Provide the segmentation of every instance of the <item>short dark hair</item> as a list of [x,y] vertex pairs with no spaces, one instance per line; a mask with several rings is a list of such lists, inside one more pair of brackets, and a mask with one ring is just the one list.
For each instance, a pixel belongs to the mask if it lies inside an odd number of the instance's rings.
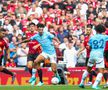
[[38,23],[37,26],[39,28],[44,28],[45,27],[44,24]]
[[105,27],[108,28],[108,21],[105,22]]
[[29,25],[29,26],[34,25],[35,27],[35,23],[31,22]]
[[96,26],[95,29],[97,33],[102,33],[106,31],[106,29],[104,25],[102,24],[100,24]]
[[87,28],[92,28],[92,25],[91,24],[87,24]]

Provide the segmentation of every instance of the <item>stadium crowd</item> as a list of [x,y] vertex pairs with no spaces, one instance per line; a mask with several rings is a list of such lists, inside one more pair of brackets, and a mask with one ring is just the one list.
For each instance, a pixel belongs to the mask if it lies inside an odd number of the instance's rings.
[[[67,68],[71,67],[86,66],[85,64],[86,60],[86,49],[84,49],[79,55],[78,53],[84,46],[83,44],[87,29],[91,30],[93,36],[95,33],[94,26],[97,25],[101,23],[104,24],[108,19],[108,0],[2,0],[0,3],[0,28],[2,28],[6,29],[6,33],[5,40],[9,43],[11,62],[6,61],[6,57],[3,58],[3,64],[5,63],[7,67],[19,67],[26,66],[27,64],[27,56],[30,49],[29,48],[27,43],[23,43],[18,46],[16,46],[17,43],[22,41],[23,39],[30,38],[32,35],[29,33],[31,32],[30,23],[34,23],[35,25],[35,29],[34,33],[37,33],[37,24],[40,23],[44,24],[45,26],[44,30],[45,32],[49,32],[53,34],[59,39],[60,43],[61,44],[59,44],[54,41],[54,44],[56,49],[57,59],[58,63],[62,63],[61,61],[65,62]],[[44,61],[44,66],[49,66],[49,60]],[[4,53],[5,55],[5,50]]]

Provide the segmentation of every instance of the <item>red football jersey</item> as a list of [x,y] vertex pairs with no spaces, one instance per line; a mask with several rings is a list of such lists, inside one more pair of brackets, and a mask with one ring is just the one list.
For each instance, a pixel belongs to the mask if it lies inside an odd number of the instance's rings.
[[[106,43],[105,50],[108,50],[108,40]],[[107,29],[105,33],[106,33],[107,36],[108,34],[108,30]]]
[[87,52],[87,56],[85,57],[89,57],[90,55],[90,49],[88,47],[89,45],[88,44],[90,37],[88,36],[86,36],[84,40],[84,47],[86,48]]
[[[32,54],[38,53],[38,54],[42,52],[41,46],[40,46],[36,49],[32,48],[35,46],[39,44],[37,40],[33,40],[29,42],[28,41],[29,52],[27,53]],[[29,38],[35,35],[37,33],[28,33],[26,34],[27,38]]]
[[4,48],[8,49],[9,46],[6,40],[4,39],[0,39],[0,58],[3,54],[4,50]]

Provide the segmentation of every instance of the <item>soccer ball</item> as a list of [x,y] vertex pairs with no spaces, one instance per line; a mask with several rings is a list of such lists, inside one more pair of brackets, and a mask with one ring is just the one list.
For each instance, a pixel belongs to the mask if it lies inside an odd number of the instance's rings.
[[51,80],[51,83],[55,85],[59,83],[59,79],[57,77],[53,77]]

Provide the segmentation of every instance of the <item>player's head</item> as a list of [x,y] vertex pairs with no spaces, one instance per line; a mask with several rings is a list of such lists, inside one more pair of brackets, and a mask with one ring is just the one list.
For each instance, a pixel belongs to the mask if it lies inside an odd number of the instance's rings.
[[98,24],[95,28],[96,32],[101,34],[102,33],[106,31],[106,29],[104,25],[102,24]]
[[6,30],[3,28],[1,28],[0,31],[0,38],[3,38],[5,35]]
[[92,31],[92,25],[88,24],[86,30],[86,35],[91,35]]
[[44,28],[44,24],[38,23],[37,25],[39,34],[42,35],[43,33]]
[[29,25],[30,31],[34,31],[36,27],[35,28],[35,23],[30,23]]

